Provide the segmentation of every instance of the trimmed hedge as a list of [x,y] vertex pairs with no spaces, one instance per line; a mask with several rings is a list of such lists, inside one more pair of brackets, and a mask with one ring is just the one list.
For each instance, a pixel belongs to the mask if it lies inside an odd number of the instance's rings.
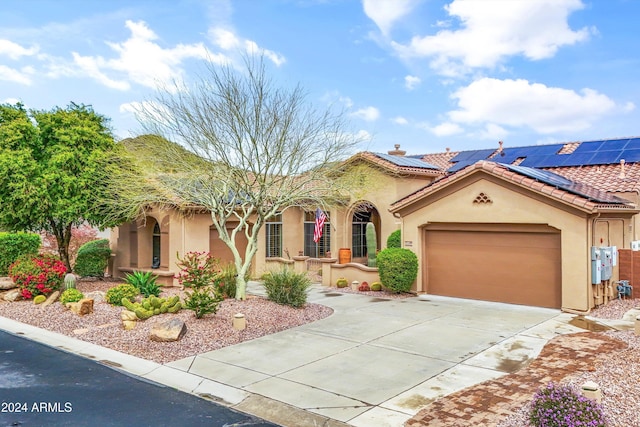
[[416,254],[409,249],[397,248],[388,248],[381,251],[377,256],[377,263],[380,280],[384,286],[393,292],[400,293],[410,291],[411,287],[417,276],[418,268],[418,260]]
[[401,230],[396,230],[389,235],[387,239],[387,248],[400,248],[402,247],[401,236]]
[[8,276],[9,266],[15,262],[19,258],[24,255],[37,255],[41,245],[41,239],[38,234],[30,233],[18,233],[0,232],[0,276]]
[[111,255],[111,252],[108,239],[99,239],[85,243],[79,249],[74,268],[74,272],[83,277],[103,277]]

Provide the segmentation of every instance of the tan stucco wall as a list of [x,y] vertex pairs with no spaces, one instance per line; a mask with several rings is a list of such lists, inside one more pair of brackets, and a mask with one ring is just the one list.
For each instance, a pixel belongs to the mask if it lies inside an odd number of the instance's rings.
[[[561,231],[562,259],[562,306],[573,310],[587,310],[590,306],[590,278],[588,254],[588,222],[585,214],[570,208],[546,201],[540,196],[533,197],[531,193],[488,176],[475,175],[463,182],[455,183],[438,193],[430,200],[412,212],[407,211],[403,212],[403,245],[415,252],[420,261],[424,258],[423,250],[424,244],[421,226],[434,222],[455,223],[495,223],[546,224]],[[423,264],[421,261],[416,286],[416,291],[425,291],[426,285],[423,281]],[[491,199],[492,203],[474,204],[474,200],[482,192]]]

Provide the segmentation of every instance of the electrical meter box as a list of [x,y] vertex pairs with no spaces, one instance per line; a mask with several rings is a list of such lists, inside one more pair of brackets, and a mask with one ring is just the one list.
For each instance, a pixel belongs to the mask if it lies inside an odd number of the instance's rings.
[[601,253],[598,247],[591,247],[591,274],[592,284],[600,284],[602,280],[601,272],[602,270]]
[[612,247],[600,247],[600,258],[602,267],[601,272],[601,280],[610,280],[612,276],[613,270],[613,260]]
[[637,251],[640,250],[640,240],[636,240],[631,242],[631,248],[633,251]]
[[614,267],[617,266],[618,255],[618,251],[616,246],[613,246],[611,247],[612,251],[612,264]]

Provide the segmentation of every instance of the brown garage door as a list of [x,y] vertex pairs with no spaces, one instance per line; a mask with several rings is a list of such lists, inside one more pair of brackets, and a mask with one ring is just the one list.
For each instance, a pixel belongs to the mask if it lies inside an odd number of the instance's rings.
[[560,234],[557,230],[544,226],[510,226],[500,229],[492,229],[470,230],[468,226],[456,230],[454,225],[445,226],[441,225],[435,229],[425,229],[426,246],[425,275],[428,293],[438,295],[556,308],[561,307],[561,267]]

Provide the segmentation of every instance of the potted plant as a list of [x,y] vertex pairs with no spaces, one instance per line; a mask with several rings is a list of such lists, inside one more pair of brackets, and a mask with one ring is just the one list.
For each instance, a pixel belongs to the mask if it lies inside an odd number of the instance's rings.
[[342,277],[336,281],[336,286],[339,288],[344,288],[348,286],[348,282],[346,278]]

